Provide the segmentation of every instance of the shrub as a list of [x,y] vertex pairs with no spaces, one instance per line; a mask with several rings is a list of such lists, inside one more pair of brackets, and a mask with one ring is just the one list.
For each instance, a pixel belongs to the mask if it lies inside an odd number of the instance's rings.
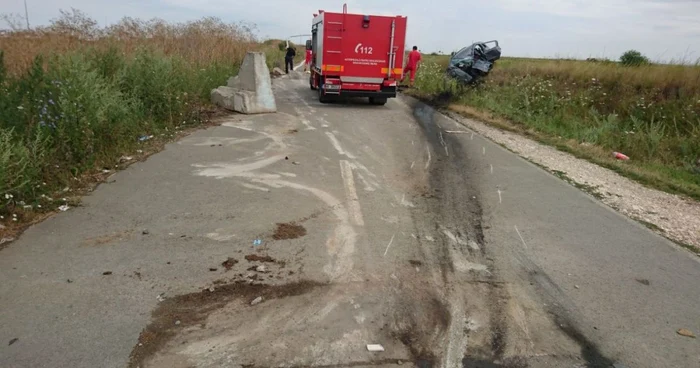
[[629,50],[622,54],[620,58],[620,64],[627,66],[637,66],[650,64],[649,59],[638,51],[634,50]]

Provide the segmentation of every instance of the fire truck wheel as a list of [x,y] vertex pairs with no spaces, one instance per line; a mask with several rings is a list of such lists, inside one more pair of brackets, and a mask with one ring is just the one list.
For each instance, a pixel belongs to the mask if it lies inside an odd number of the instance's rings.
[[319,84],[318,91],[319,102],[324,103],[328,103],[329,101],[329,97],[323,94],[323,90]]
[[314,86],[313,79],[313,74],[309,79],[309,83],[311,91],[312,90],[316,90],[316,87]]
[[369,100],[370,104],[375,105],[385,105],[387,102],[387,98],[374,97],[370,97]]

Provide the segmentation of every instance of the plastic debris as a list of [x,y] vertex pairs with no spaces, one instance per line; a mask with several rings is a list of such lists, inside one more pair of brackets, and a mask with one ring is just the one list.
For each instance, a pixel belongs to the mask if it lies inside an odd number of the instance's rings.
[[67,211],[70,207],[67,205],[62,205],[58,207],[59,210],[63,212]]
[[179,321],[178,319],[176,322],[175,320],[175,325],[180,325],[181,323],[180,319]]
[[617,152],[613,152],[613,157],[620,160],[629,160],[629,157],[622,153]]
[[697,338],[696,337],[693,332],[689,330],[684,328],[679,328],[681,329],[677,330],[677,334],[681,335],[682,336],[693,338]]
[[368,344],[367,346],[367,350],[371,352],[383,352],[384,350],[383,346],[379,344]]
[[253,241],[253,245],[256,246],[258,246],[262,244],[262,240],[261,239],[257,239]]
[[154,135],[147,135],[149,136],[144,135],[139,138],[139,141],[146,141],[154,137],[152,136]]
[[163,302],[165,300],[164,293],[159,294],[157,295],[157,299],[159,302]]
[[256,305],[262,302],[263,300],[264,299],[260,296],[256,298],[251,302],[252,307],[253,306]]

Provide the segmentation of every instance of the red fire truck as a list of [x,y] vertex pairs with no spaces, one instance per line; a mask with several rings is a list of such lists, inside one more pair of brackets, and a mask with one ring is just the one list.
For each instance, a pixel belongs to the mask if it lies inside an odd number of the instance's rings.
[[322,10],[315,14],[312,23],[312,39],[307,41],[306,48],[312,50],[310,84],[311,90],[317,90],[320,102],[326,103],[331,96],[360,97],[368,97],[371,104],[384,105],[388,98],[397,97],[397,81],[402,78],[407,21],[406,16],[386,16],[353,14],[347,13],[347,5],[343,5],[343,13],[326,12]]

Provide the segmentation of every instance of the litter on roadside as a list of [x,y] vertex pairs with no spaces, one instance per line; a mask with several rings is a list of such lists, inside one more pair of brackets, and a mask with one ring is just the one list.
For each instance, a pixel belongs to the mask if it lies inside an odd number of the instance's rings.
[[629,160],[629,157],[622,153],[617,152],[613,152],[613,157],[620,160]]
[[263,300],[264,299],[260,296],[256,298],[251,302],[251,306],[257,305],[258,304],[262,302]]
[[154,135],[144,135],[139,138],[139,141],[144,142],[142,141],[146,141],[154,137],[152,136]]
[[384,350],[383,346],[379,344],[368,344],[367,346],[367,350],[371,352],[383,352]]
[[258,246],[262,244],[262,240],[261,239],[257,239],[253,241],[253,245],[256,246]]
[[678,334],[685,337],[696,338],[696,337],[693,332],[687,329],[683,328],[677,330],[677,334]]

